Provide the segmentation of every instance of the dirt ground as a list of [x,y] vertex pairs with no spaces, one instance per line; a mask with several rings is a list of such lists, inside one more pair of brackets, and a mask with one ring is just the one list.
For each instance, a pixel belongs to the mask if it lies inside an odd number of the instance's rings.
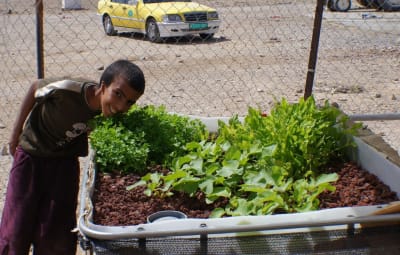
[[[230,115],[233,111],[243,115],[249,104],[269,109],[274,96],[284,96],[293,101],[302,96],[309,53],[311,32],[314,4],[307,2],[282,0],[278,1],[238,0],[200,1],[220,10],[224,18],[224,24],[221,30],[211,42],[203,43],[196,39],[177,43],[153,44],[138,36],[123,35],[115,37],[105,37],[95,13],[96,0],[82,0],[82,11],[61,10],[60,1],[45,1],[47,18],[46,33],[46,72],[52,75],[60,74],[64,71],[74,75],[87,74],[88,78],[97,79],[100,73],[99,69],[116,57],[125,56],[140,63],[148,77],[149,88],[141,102],[145,103],[166,104],[171,110],[189,114],[220,116]],[[400,20],[400,13],[385,13],[362,8],[353,2],[353,8],[349,13],[324,12],[324,24],[321,36],[318,65],[314,94],[320,100],[327,99],[337,102],[347,113],[396,113],[400,105],[400,94],[398,88],[400,84],[400,26],[395,26]],[[11,159],[4,150],[20,100],[27,86],[36,73],[33,64],[37,61],[34,52],[35,39],[25,25],[33,25],[32,5],[21,4],[17,1],[4,1],[0,3],[0,18],[6,24],[1,32],[0,51],[8,69],[1,68],[0,87],[5,88],[0,94],[0,148],[3,152],[0,158],[0,193],[4,195]],[[400,119],[387,122],[379,121],[365,122],[375,133],[380,134],[395,149],[400,148]],[[71,45],[63,40],[71,35],[65,35],[65,30],[75,32],[84,38],[98,38],[97,44],[85,45],[86,41]],[[363,13],[371,14],[370,19],[361,19]],[[83,59],[88,62],[76,68],[78,62]],[[2,209],[4,196],[0,196],[0,204]],[[125,47],[132,44],[141,46],[134,48]],[[50,24],[61,19],[62,23]],[[263,21],[266,12],[268,19]],[[20,23],[15,20],[27,20]]]
[[[217,8],[223,18],[221,30],[211,42],[201,42],[198,38],[157,44],[151,43],[139,35],[123,34],[115,37],[105,36],[95,11],[97,0],[82,0],[82,10],[60,10],[60,1],[45,1],[45,45],[46,77],[63,74],[84,76],[97,80],[103,67],[118,57],[125,57],[140,64],[146,75],[148,87],[140,103],[147,104],[165,104],[170,111],[205,116],[229,116],[235,113],[245,115],[249,104],[268,110],[275,99],[285,97],[295,102],[303,95],[309,55],[315,5],[307,1],[276,0],[265,2],[260,0],[240,1],[200,1]],[[319,47],[319,56],[313,93],[319,101],[328,100],[338,103],[346,113],[396,113],[400,107],[398,87],[400,83],[399,70],[400,48],[400,27],[395,25],[400,19],[400,12],[387,13],[361,8],[353,0],[353,9],[347,13],[331,12],[325,9]],[[8,69],[4,71],[4,84],[0,78],[0,84],[10,88],[0,96],[9,97],[0,103],[0,107],[7,109],[7,113],[1,113],[0,144],[6,143],[16,110],[29,82],[35,77],[35,69],[32,65],[23,72],[19,71],[29,62],[36,63],[36,55],[20,50],[29,46],[32,51],[35,37],[29,34],[21,41],[18,37],[22,34],[12,32],[27,29],[15,27],[32,21],[19,24],[17,18],[25,19],[32,9],[26,10],[18,5],[10,10],[11,14],[3,14],[8,9],[0,5],[5,22],[7,35],[0,46],[7,53],[5,61]],[[400,139],[400,135],[382,131],[382,123],[366,123],[372,127],[376,126],[377,131]],[[68,40],[72,33],[82,38],[81,40]],[[365,19],[360,18],[366,13],[375,18]],[[400,143],[392,143],[396,149]]]

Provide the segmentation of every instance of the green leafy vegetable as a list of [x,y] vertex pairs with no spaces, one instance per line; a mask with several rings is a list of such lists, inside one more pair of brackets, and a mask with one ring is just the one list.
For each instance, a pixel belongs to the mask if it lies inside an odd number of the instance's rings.
[[184,154],[184,145],[189,142],[199,141],[209,136],[204,124],[198,120],[192,119],[180,115],[167,113],[162,105],[161,107],[150,106],[140,107],[135,105],[125,114],[115,116],[111,118],[98,117],[92,124],[95,128],[90,135],[90,139],[91,145],[96,152],[95,161],[101,170],[106,172],[114,170],[124,172],[131,172],[142,173],[146,171],[146,167],[155,164],[162,164],[171,157],[176,157]]
[[149,151],[149,146],[145,141],[143,132],[134,133],[131,131],[121,126],[117,126],[110,120],[103,120],[102,125],[95,129],[90,135],[91,146],[96,150],[95,162],[101,170],[108,171],[117,170],[123,172],[129,172],[133,170],[142,171],[145,169]]
[[224,208],[216,208],[211,216],[220,217],[226,215],[259,215],[268,214],[278,211],[299,212],[317,209],[319,204],[318,195],[325,190],[333,191],[334,187],[330,183],[337,180],[338,175],[321,173],[320,169],[331,161],[337,159],[343,159],[345,150],[350,147],[355,145],[350,138],[359,129],[359,125],[347,126],[348,119],[336,108],[332,107],[326,102],[324,106],[318,107],[310,96],[307,100],[302,99],[296,104],[290,104],[284,99],[274,107],[268,116],[263,116],[262,112],[253,108],[249,108],[248,114],[242,123],[236,115],[230,119],[229,123],[219,122],[218,134],[215,139],[188,142],[184,147],[185,153],[170,159],[166,165],[172,170],[166,175],[160,175],[155,183],[148,176],[143,178],[139,185],[146,185],[148,194],[159,194],[160,190],[165,195],[172,195],[174,191],[183,191],[192,196],[199,192],[203,192],[206,197],[206,202],[212,203],[221,198],[229,198],[229,204]]

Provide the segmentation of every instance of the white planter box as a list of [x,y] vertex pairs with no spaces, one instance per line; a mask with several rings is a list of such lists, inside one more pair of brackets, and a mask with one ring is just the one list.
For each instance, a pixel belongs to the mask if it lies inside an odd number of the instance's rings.
[[[350,226],[354,228],[379,223],[400,222],[400,213],[381,215],[374,215],[374,213],[388,205],[349,207],[322,210],[303,213],[281,214],[262,216],[250,216],[230,217],[214,219],[196,219],[192,218],[162,221],[151,223],[128,226],[103,226],[94,224],[92,220],[92,208],[91,196],[93,192],[95,179],[95,171],[93,162],[91,159],[85,170],[81,196],[81,213],[78,224],[80,232],[86,237],[98,240],[115,240],[135,238],[139,239],[165,237],[195,237],[204,236],[220,238],[219,237],[278,234],[293,232],[302,232],[346,229]],[[358,146],[356,150],[349,152],[349,157],[357,162],[366,170],[376,175],[395,192],[400,196],[400,176],[399,157],[383,140],[371,133],[367,132],[354,139]],[[215,131],[217,126],[217,120],[228,120],[228,118],[201,118],[211,131]]]

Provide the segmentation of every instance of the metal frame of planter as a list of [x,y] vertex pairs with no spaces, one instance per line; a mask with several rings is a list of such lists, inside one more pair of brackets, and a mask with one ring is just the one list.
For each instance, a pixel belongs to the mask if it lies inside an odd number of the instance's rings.
[[[271,236],[289,233],[327,232],[340,230],[349,233],[367,226],[384,225],[393,225],[393,222],[400,223],[400,213],[380,215],[373,215],[387,205],[347,207],[321,210],[302,213],[280,214],[261,216],[246,216],[206,219],[199,219],[189,218],[168,220],[150,223],[128,226],[104,226],[94,224],[92,220],[93,216],[91,198],[93,193],[96,171],[93,161],[94,154],[92,150],[84,173],[81,187],[80,214],[78,221],[78,228],[84,240],[88,241],[93,245],[103,242],[126,240],[133,242],[137,241],[137,244],[131,246],[146,247],[146,240],[161,238],[167,242],[170,237],[182,238],[182,242],[189,239],[200,240],[200,244],[211,238],[225,238],[229,237],[240,238],[248,236]],[[387,185],[400,196],[400,167],[388,159],[386,155],[366,143],[362,139],[354,137],[358,149],[349,153],[349,157],[356,160],[365,169],[376,175]],[[211,131],[215,131],[217,120],[227,121],[229,118],[200,118]],[[394,230],[396,237],[400,237],[400,228]],[[395,248],[400,249],[400,244]]]

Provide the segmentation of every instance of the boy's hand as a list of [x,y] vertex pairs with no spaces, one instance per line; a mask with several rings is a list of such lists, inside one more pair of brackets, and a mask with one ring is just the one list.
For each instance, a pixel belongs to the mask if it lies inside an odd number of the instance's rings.
[[17,145],[18,147],[18,141],[10,141],[8,144],[9,153],[13,158],[16,150]]
[[18,145],[20,135],[27,117],[32,109],[35,103],[35,93],[38,88],[38,81],[35,81],[30,87],[24,99],[20,108],[19,113],[14,124],[13,132],[12,133],[9,142],[8,146],[10,154],[14,157],[15,152]]

